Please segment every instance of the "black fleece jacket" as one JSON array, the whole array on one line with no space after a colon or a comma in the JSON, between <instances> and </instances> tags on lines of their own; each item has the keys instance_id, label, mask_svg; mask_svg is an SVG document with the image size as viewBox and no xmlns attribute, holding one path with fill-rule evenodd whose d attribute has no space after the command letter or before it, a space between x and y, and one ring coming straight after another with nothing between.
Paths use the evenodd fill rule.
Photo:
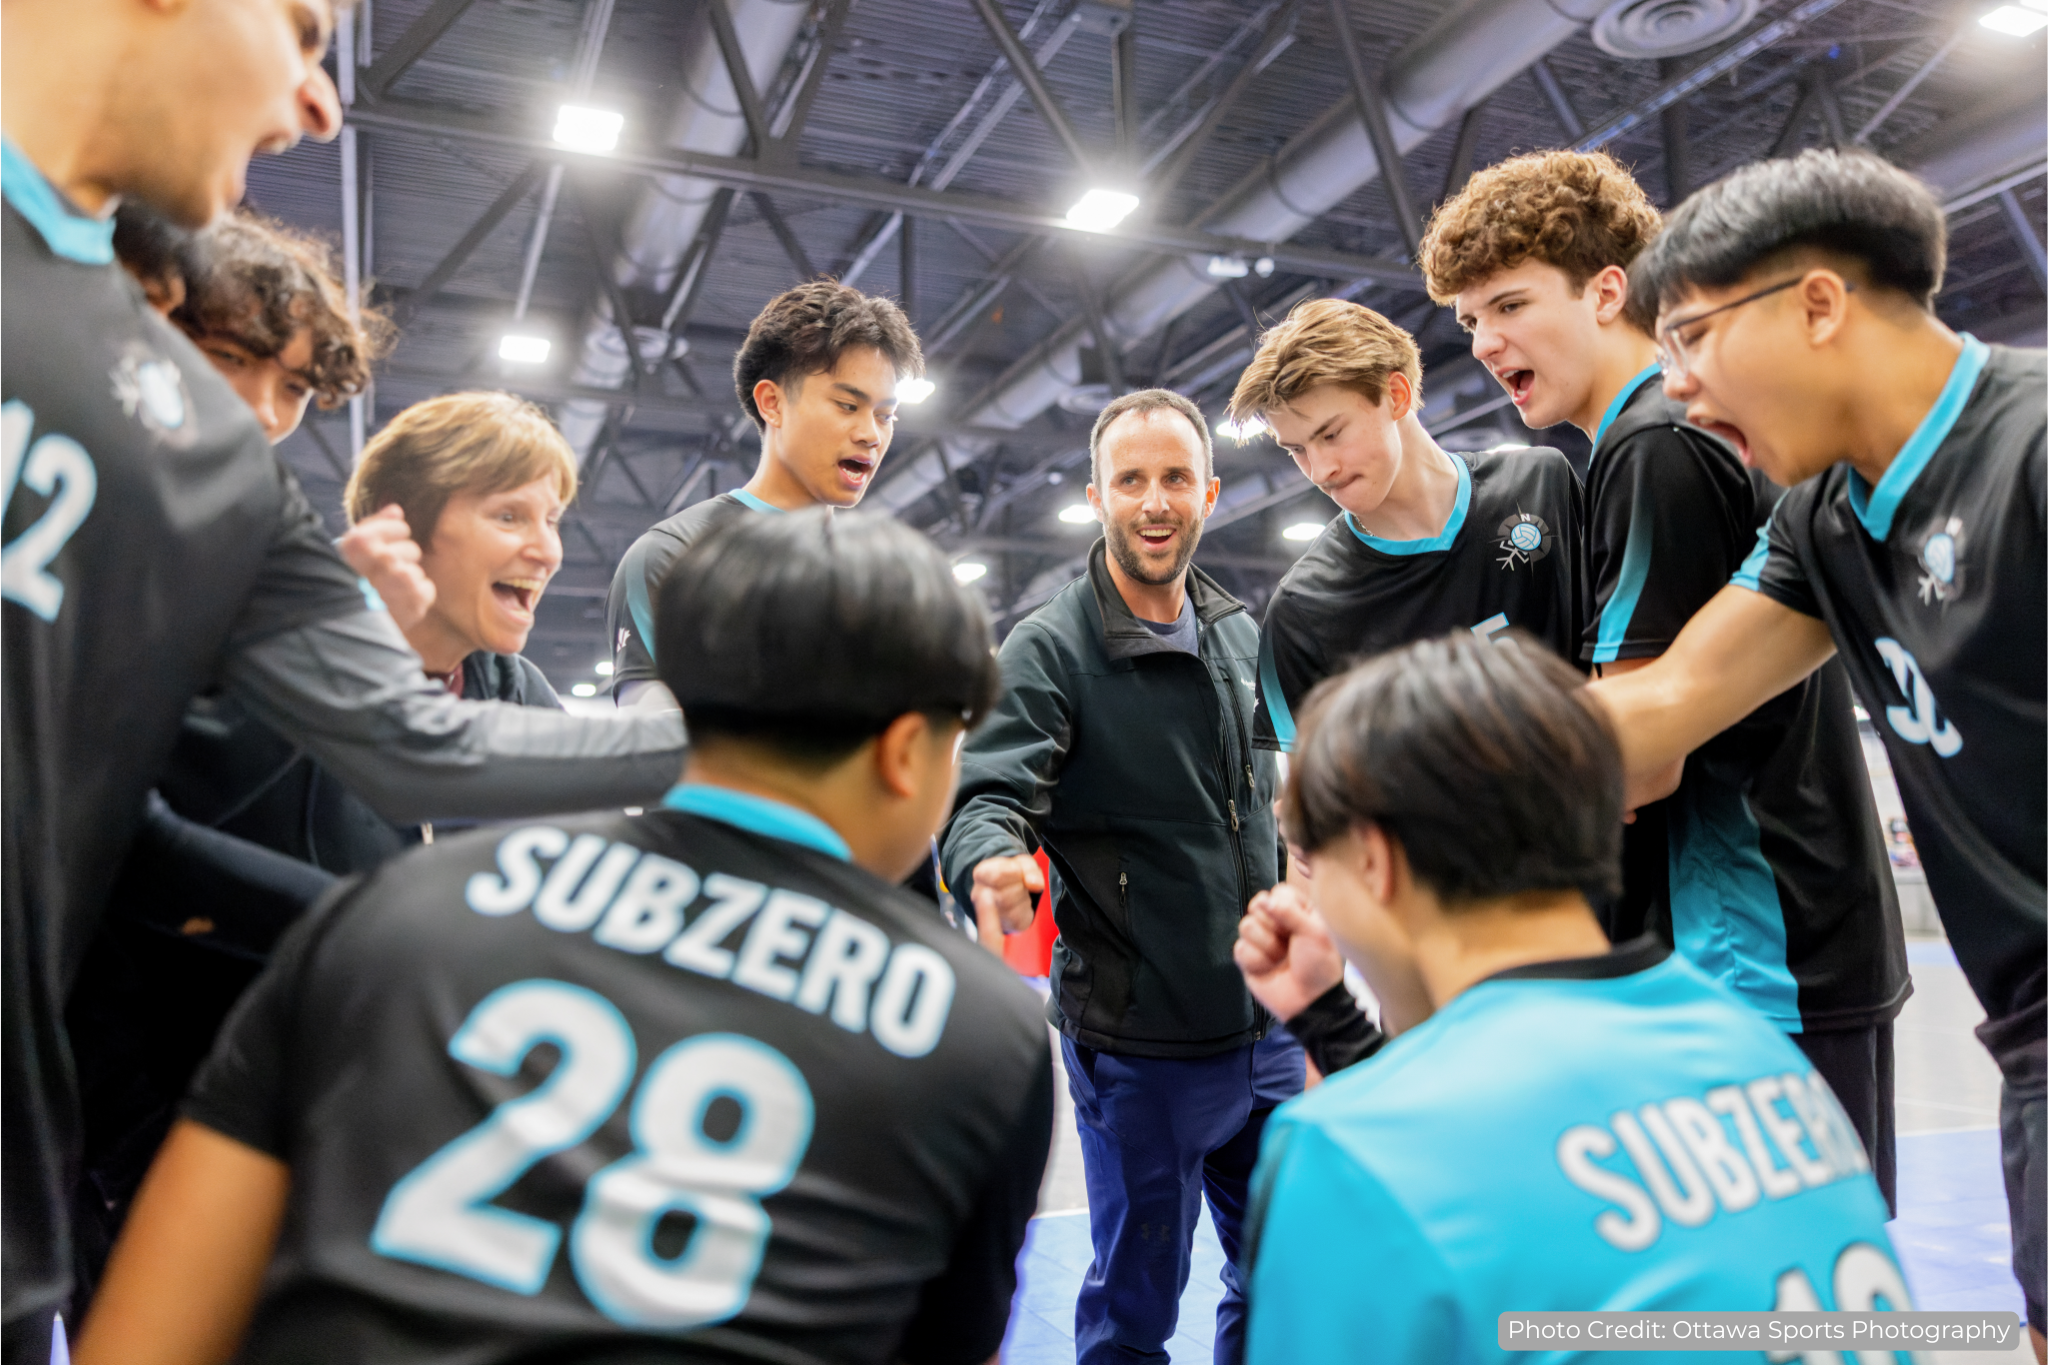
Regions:
<instances>
[{"instance_id":1,"label":"black fleece jacket","mask_svg":"<svg viewBox=\"0 0 2048 1365\"><path fill-rule=\"evenodd\" d=\"M1054 949L1048 1018L1065 1034L1086 1047L1138 1056L1201 1057L1243 1046L1263 1037L1270 1018L1254 1004L1230 955L1248 899L1278 880L1274 757L1250 746L1259 632L1243 605L1197 568L1186 578L1197 621L1199 656L1177 649L1135 617L1113 585L1100 540L1090 554L1088 572L1015 627L999 652L1006 691L995 713L967 741L955 812L941 842L947 884L967 896L979 861L1046 848L1055 876L1054 912L1060 935Z\"/></svg>"}]
</instances>

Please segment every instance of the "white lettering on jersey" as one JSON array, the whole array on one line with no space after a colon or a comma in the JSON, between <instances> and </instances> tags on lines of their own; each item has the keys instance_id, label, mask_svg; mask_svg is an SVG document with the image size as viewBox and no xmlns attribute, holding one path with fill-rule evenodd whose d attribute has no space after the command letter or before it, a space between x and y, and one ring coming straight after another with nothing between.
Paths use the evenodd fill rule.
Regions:
<instances>
[{"instance_id":1,"label":"white lettering on jersey","mask_svg":"<svg viewBox=\"0 0 2048 1365\"><path fill-rule=\"evenodd\" d=\"M19 483L52 500L39 518L0 550L0 597L17 602L48 623L55 620L63 600L66 586L48 569L93 508L97 491L97 471L92 459L73 438L48 433L28 447L34 419L32 410L17 399L0 410L0 485L9 504Z\"/></svg>"},{"instance_id":2,"label":"white lettering on jersey","mask_svg":"<svg viewBox=\"0 0 2048 1365\"><path fill-rule=\"evenodd\" d=\"M1482 639L1486 639L1509 626L1510 622L1505 612L1500 612L1469 628L1472 634Z\"/></svg>"},{"instance_id":3,"label":"white lettering on jersey","mask_svg":"<svg viewBox=\"0 0 2048 1365\"><path fill-rule=\"evenodd\" d=\"M1766 1198L1777 1200L1869 1171L1870 1165L1846 1116L1819 1076L1794 1073L1764 1075L1741 1085L1723 1085L1698 1096L1678 1096L1614 1113L1606 1124L1579 1124L1564 1132L1555 1150L1559 1169L1573 1185L1609 1205L1594 1218L1594 1230L1617 1250L1642 1251L1658 1240L1666 1223L1698 1228L1719 1214L1739 1214ZM1603 1163L1619 1150L1626 1154L1634 1176ZM1783 1163L1766 1144L1766 1133Z\"/></svg>"},{"instance_id":4,"label":"white lettering on jersey","mask_svg":"<svg viewBox=\"0 0 2048 1365\"><path fill-rule=\"evenodd\" d=\"M1893 638L1880 637L1875 642L1878 653L1889 669L1908 705L1885 707L1886 719L1898 736L1913 745L1927 744L1942 758L1952 757L1963 748L1963 738L1952 722L1939 718L1936 700L1914 656Z\"/></svg>"},{"instance_id":5,"label":"white lettering on jersey","mask_svg":"<svg viewBox=\"0 0 2048 1365\"><path fill-rule=\"evenodd\" d=\"M916 942L894 944L881 928L811 896L718 872L705 877L680 862L590 832L572 838L553 826L526 826L507 833L496 848L497 873L477 872L465 883L464 902L477 913L498 919L531 908L537 922L561 933L590 932L594 943L637 955L658 953L672 965L746 988L832 1021L847 1032L870 1032L882 1047L907 1059L929 1054L942 1037L958 984L944 955ZM744 927L747 932L736 949L726 943ZM709 902L692 917L687 912L701 900Z\"/></svg>"}]
</instances>

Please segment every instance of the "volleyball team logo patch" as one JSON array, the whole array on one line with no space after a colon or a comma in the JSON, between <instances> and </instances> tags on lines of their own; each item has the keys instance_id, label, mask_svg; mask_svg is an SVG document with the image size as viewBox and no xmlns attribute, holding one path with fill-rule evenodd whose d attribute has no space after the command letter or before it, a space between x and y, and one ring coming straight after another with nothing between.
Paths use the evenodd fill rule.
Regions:
<instances>
[{"instance_id":1,"label":"volleyball team logo patch","mask_svg":"<svg viewBox=\"0 0 2048 1365\"><path fill-rule=\"evenodd\" d=\"M1918 596L1923 603L1938 603L1944 606L1964 589L1964 577L1961 556L1964 533L1962 519L1950 516L1924 537L1918 560L1924 572L1919 579Z\"/></svg>"},{"instance_id":2,"label":"volleyball team logo patch","mask_svg":"<svg viewBox=\"0 0 2048 1365\"><path fill-rule=\"evenodd\" d=\"M1546 557L1552 551L1553 535L1547 524L1537 515L1518 510L1516 514L1501 522L1496 530L1496 548L1501 554L1498 564L1511 572L1524 564L1531 564Z\"/></svg>"}]
</instances>

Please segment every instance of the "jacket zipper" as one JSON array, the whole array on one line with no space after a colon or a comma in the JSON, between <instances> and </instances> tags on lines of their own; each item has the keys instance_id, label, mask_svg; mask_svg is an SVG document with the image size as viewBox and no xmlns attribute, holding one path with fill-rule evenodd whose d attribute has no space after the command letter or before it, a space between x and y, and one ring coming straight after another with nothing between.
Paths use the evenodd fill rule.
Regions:
<instances>
[{"instance_id":1,"label":"jacket zipper","mask_svg":"<svg viewBox=\"0 0 2048 1365\"><path fill-rule=\"evenodd\" d=\"M1119 878L1119 903L1124 915L1127 928L1129 924L1128 883L1128 871L1120 871Z\"/></svg>"}]
</instances>

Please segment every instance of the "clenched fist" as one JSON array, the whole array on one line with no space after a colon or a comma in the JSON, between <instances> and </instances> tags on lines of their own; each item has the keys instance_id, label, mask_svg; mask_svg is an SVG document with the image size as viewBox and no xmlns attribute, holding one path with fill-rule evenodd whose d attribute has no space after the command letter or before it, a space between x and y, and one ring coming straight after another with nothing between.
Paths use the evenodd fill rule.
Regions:
<instances>
[{"instance_id":1,"label":"clenched fist","mask_svg":"<svg viewBox=\"0 0 2048 1365\"><path fill-rule=\"evenodd\" d=\"M1018 933L1032 924L1036 896L1045 890L1045 880L1033 857L1018 855L983 859L974 869L971 899L979 920L985 922L991 915L999 922L1004 933Z\"/></svg>"},{"instance_id":2,"label":"clenched fist","mask_svg":"<svg viewBox=\"0 0 2048 1365\"><path fill-rule=\"evenodd\" d=\"M400 507L394 502L354 525L336 544L347 565L369 582L402 632L410 629L422 620L436 600L436 586L421 568L422 552L410 530Z\"/></svg>"}]
</instances>

